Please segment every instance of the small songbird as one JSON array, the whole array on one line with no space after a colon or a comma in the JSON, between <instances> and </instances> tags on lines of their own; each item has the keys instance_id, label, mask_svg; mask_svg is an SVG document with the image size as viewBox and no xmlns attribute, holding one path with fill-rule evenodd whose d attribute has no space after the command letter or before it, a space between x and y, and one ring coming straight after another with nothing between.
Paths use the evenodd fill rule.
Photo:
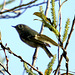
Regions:
<instances>
[{"instance_id":1,"label":"small songbird","mask_svg":"<svg viewBox=\"0 0 75 75\"><path fill-rule=\"evenodd\" d=\"M14 27L16 29L19 34L21 40L25 43L32 47L36 48L39 47L43 48L49 57L49 58L54 56L53 55L48 49L47 46L51 47L50 46L49 44L54 44L52 45L58 46L58 44L50 38L45 35L41 34L40 34L26 25L22 24L19 24L15 26L11 26Z\"/></svg>"}]
</instances>

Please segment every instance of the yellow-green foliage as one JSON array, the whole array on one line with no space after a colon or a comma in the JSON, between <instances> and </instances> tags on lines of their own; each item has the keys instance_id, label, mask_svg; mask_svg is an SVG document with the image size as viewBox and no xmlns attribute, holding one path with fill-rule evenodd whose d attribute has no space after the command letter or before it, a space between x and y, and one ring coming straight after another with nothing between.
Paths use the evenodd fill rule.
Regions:
<instances>
[{"instance_id":1,"label":"yellow-green foliage","mask_svg":"<svg viewBox=\"0 0 75 75\"><path fill-rule=\"evenodd\" d=\"M51 11L52 15L53 23L54 27L56 27L56 20L55 9L55 0L53 0L51 1L52 9L51 7L52 13Z\"/></svg>"},{"instance_id":2,"label":"yellow-green foliage","mask_svg":"<svg viewBox=\"0 0 75 75\"><path fill-rule=\"evenodd\" d=\"M24 63L24 66L25 70L28 74L29 75L38 75L34 73L33 73L26 63Z\"/></svg>"},{"instance_id":3,"label":"yellow-green foliage","mask_svg":"<svg viewBox=\"0 0 75 75\"><path fill-rule=\"evenodd\" d=\"M51 74L53 65L56 58L56 55L54 55L52 60L51 61L48 65L48 67L45 71L45 75L50 75Z\"/></svg>"},{"instance_id":4,"label":"yellow-green foliage","mask_svg":"<svg viewBox=\"0 0 75 75\"><path fill-rule=\"evenodd\" d=\"M66 40L68 33L68 32L70 21L69 17L66 22L65 28L63 36L63 38L62 42L64 42Z\"/></svg>"},{"instance_id":5,"label":"yellow-green foliage","mask_svg":"<svg viewBox=\"0 0 75 75\"><path fill-rule=\"evenodd\" d=\"M50 24L49 20L47 20L47 18L42 11L42 7L40 11L41 12L36 12L33 14L41 18L43 20L41 20L43 23L45 27L49 28L50 31L54 32L56 36L59 36L59 32L58 31L54 26Z\"/></svg>"}]
</instances>

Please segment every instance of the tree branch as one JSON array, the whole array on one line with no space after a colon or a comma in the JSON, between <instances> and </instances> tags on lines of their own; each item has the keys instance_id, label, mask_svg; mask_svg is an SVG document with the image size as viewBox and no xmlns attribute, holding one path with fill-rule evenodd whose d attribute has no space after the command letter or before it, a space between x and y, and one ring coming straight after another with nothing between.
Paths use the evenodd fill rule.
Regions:
<instances>
[{"instance_id":1,"label":"tree branch","mask_svg":"<svg viewBox=\"0 0 75 75\"><path fill-rule=\"evenodd\" d=\"M59 19L59 37L58 44L60 44L61 36L61 12L60 10ZM60 47L58 47L58 63L59 65L60 55ZM61 0L59 0L59 7L60 9L61 1ZM59 75L60 75L60 69L59 67L58 74Z\"/></svg>"},{"instance_id":2,"label":"tree branch","mask_svg":"<svg viewBox=\"0 0 75 75\"><path fill-rule=\"evenodd\" d=\"M4 67L4 64L3 66L1 62L0 61L0 66L2 66L5 71L10 75L12 74Z\"/></svg>"},{"instance_id":3,"label":"tree branch","mask_svg":"<svg viewBox=\"0 0 75 75\"><path fill-rule=\"evenodd\" d=\"M38 54L39 46L37 49L36 47L33 57L32 65L35 66L36 59ZM45 14L47 16L50 4L50 0L47 0L47 2ZM42 22L41 31L40 29L40 34L43 33L44 26Z\"/></svg>"},{"instance_id":4,"label":"tree branch","mask_svg":"<svg viewBox=\"0 0 75 75\"><path fill-rule=\"evenodd\" d=\"M32 1L26 4L23 4L19 6L17 6L9 10L3 11L5 12L0 12L0 14L1 14L12 11L18 8L20 8L24 6L26 6L30 4L34 3L38 0L33 0L35 1Z\"/></svg>"},{"instance_id":5,"label":"tree branch","mask_svg":"<svg viewBox=\"0 0 75 75\"><path fill-rule=\"evenodd\" d=\"M65 49L66 49L69 43L72 33L74 29L75 19L75 15L74 18L71 29L69 34L68 37L65 47Z\"/></svg>"},{"instance_id":6,"label":"tree branch","mask_svg":"<svg viewBox=\"0 0 75 75\"><path fill-rule=\"evenodd\" d=\"M74 18L71 29L69 34L68 37L66 44L64 49L66 50L70 40L72 33L74 29L75 21L75 15ZM53 75L56 75L59 68L61 64L61 62L63 58L63 55L65 53L62 53L62 55L61 55L59 63L55 71L55 74ZM68 63L67 65L68 62L68 60L66 63L67 73L68 71L68 66L67 68Z\"/></svg>"},{"instance_id":7,"label":"tree branch","mask_svg":"<svg viewBox=\"0 0 75 75\"><path fill-rule=\"evenodd\" d=\"M3 19L8 19L8 18L16 18L16 17L19 17L20 15L23 14L28 8L32 8L32 7L38 6L47 3L47 2L42 2L37 4L30 5L25 7L20 7L14 10L11 10L11 9L6 9L6 11L8 10L10 10L9 12L16 14L17 15L11 16L11 15L3 15L1 14L1 16L0 16L0 20L2 17ZM24 11L21 12L20 10L24 9ZM5 11L2 12L6 13ZM19 6L21 6L20 4ZM0 13L1 13L1 12Z\"/></svg>"},{"instance_id":8,"label":"tree branch","mask_svg":"<svg viewBox=\"0 0 75 75\"><path fill-rule=\"evenodd\" d=\"M36 69L30 64L26 61L20 56L12 52L8 46L7 48L4 46L3 45L0 41L1 48L4 49L8 50L9 53L14 55L16 57L20 59L22 63L23 62L27 64L32 68L34 68L32 69L36 71L40 74L38 75L42 75L44 74L40 71L39 71ZM4 68L6 72L10 74L11 75L8 71L9 70L7 70Z\"/></svg>"}]
</instances>

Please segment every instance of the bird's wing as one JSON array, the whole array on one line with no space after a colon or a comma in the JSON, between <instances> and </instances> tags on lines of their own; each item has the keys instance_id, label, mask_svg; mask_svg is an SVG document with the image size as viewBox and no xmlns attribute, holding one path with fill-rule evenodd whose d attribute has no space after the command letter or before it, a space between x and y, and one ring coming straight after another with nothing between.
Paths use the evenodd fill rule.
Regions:
<instances>
[{"instance_id":1,"label":"bird's wing","mask_svg":"<svg viewBox=\"0 0 75 75\"><path fill-rule=\"evenodd\" d=\"M54 40L50 38L45 35L40 34L36 34L38 35L35 35L35 39L39 40L47 44L51 44L55 46L59 46Z\"/></svg>"},{"instance_id":2,"label":"bird's wing","mask_svg":"<svg viewBox=\"0 0 75 75\"><path fill-rule=\"evenodd\" d=\"M44 44L49 47L51 47L49 44L41 40L35 38L36 34L35 36L28 36L27 39L31 41L33 41L39 44L40 42L40 44Z\"/></svg>"}]
</instances>

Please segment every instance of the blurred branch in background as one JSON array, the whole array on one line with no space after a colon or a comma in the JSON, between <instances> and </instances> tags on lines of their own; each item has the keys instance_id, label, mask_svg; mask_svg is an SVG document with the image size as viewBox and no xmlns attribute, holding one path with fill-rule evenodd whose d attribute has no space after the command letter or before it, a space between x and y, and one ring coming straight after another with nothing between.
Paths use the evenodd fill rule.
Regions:
<instances>
[{"instance_id":1,"label":"blurred branch in background","mask_svg":"<svg viewBox=\"0 0 75 75\"><path fill-rule=\"evenodd\" d=\"M1 15L0 15L0 19L9 19L9 18L16 18L19 17L21 14L23 14L28 8L30 8L37 6L47 3L47 2L42 2L37 4L33 4L33 3L35 3L37 0L32 1L26 4L22 4L22 1L21 1L19 6L16 6L17 7L11 8L11 9L7 9L7 10L2 9L0 13ZM13 16L9 15L9 12L10 12L14 14ZM5 15L2 15L2 14L4 14L4 13L8 13L8 14ZM20 11L23 10L23 11ZM33 4L33 5L32 4ZM3 10L3 11L2 10Z\"/></svg>"},{"instance_id":2,"label":"blurred branch in background","mask_svg":"<svg viewBox=\"0 0 75 75\"><path fill-rule=\"evenodd\" d=\"M69 33L67 41L65 46L64 49L67 49L68 44L69 44L70 39L72 35L73 29L74 31L75 19L75 15L74 17L71 28L70 33ZM63 58L63 53L60 58L59 63L55 71L55 75L56 75L58 71ZM67 65L67 62L66 63Z\"/></svg>"},{"instance_id":3,"label":"blurred branch in background","mask_svg":"<svg viewBox=\"0 0 75 75\"><path fill-rule=\"evenodd\" d=\"M1 5L0 3L0 10L4 9L5 5L9 4L15 1L16 0L11 0L7 1L5 0L4 1Z\"/></svg>"},{"instance_id":4,"label":"blurred branch in background","mask_svg":"<svg viewBox=\"0 0 75 75\"><path fill-rule=\"evenodd\" d=\"M5 75L5 71L6 72L10 75L12 74L8 71L8 60L5 50L5 48L7 44L6 43L5 47L3 46L1 38L1 31L0 33L0 43L1 49L0 50L3 50L5 55L5 58L2 58L0 55L0 73L3 73L1 74ZM3 64L5 59L6 59L6 65Z\"/></svg>"},{"instance_id":5,"label":"blurred branch in background","mask_svg":"<svg viewBox=\"0 0 75 75\"><path fill-rule=\"evenodd\" d=\"M32 64L33 68L35 65L36 60L38 53L39 47L38 46L35 50L33 57ZM45 13L46 17L47 17L50 4L50 0L47 0L47 3ZM41 31L40 29L40 34L43 33L44 26L42 22ZM42 9L42 7L40 7L40 12Z\"/></svg>"},{"instance_id":6,"label":"blurred branch in background","mask_svg":"<svg viewBox=\"0 0 75 75\"><path fill-rule=\"evenodd\" d=\"M61 18L62 20L61 12L61 10L59 15L58 13L59 17L58 16L59 20L59 37L58 44L60 44L61 38L61 26L62 22ZM58 47L58 62L59 64L60 56L60 47ZM62 0L59 0L59 8L60 10L61 1ZM58 74L59 75L60 75L60 69L59 67Z\"/></svg>"}]
</instances>

